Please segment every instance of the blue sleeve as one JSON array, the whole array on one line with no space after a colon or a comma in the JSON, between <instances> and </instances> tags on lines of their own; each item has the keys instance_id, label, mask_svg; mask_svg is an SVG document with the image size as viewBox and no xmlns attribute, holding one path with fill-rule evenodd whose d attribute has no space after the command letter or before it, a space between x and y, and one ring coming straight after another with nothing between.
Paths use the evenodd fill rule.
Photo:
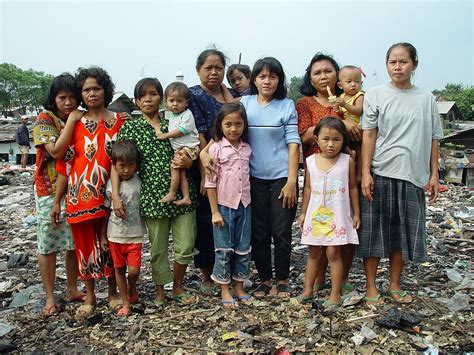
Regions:
<instances>
[{"instance_id":1,"label":"blue sleeve","mask_svg":"<svg viewBox=\"0 0 474 355\"><path fill-rule=\"evenodd\" d=\"M198 96L197 96L191 91L189 106L189 110L192 112L197 130L200 133L206 133L207 131L206 117L200 105L200 100Z\"/></svg>"},{"instance_id":2,"label":"blue sleeve","mask_svg":"<svg viewBox=\"0 0 474 355\"><path fill-rule=\"evenodd\" d=\"M301 146L301 141L298 132L298 122L296 109L293 101L288 99L289 100L289 104L287 120L285 126L285 140L286 144L295 143Z\"/></svg>"}]
</instances>

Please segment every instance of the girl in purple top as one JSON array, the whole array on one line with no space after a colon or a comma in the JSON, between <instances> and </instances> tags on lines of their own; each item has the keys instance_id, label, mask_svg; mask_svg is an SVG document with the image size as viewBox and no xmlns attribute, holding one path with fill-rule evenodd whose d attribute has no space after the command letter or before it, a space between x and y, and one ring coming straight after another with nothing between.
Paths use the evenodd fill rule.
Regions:
<instances>
[{"instance_id":1,"label":"girl in purple top","mask_svg":"<svg viewBox=\"0 0 474 355\"><path fill-rule=\"evenodd\" d=\"M247 118L245 109L240 103L223 104L213 126L213 136L214 142L209 149L209 153L216 165L211 176L206 176L205 184L211 209L215 250L215 261L211 277L221 288L222 306L229 308L237 307L237 302L230 292L229 287L231 279L235 281L234 293L239 302L246 303L250 302L251 297L243 291L243 281L248 277L250 269L251 233L250 182L250 173L249 162L252 151L250 145L242 140L248 128Z\"/></svg>"}]
</instances>

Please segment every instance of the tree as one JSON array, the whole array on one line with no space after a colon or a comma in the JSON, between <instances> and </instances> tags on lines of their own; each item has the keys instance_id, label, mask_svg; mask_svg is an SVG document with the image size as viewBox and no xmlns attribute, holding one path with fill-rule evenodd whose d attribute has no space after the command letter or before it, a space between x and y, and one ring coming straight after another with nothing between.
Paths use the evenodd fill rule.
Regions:
<instances>
[{"instance_id":1,"label":"tree","mask_svg":"<svg viewBox=\"0 0 474 355\"><path fill-rule=\"evenodd\" d=\"M443 90L435 90L432 92L435 96L439 97L444 101L455 101L461 113L463 120L474 121L474 113L473 109L474 101L474 86L467 86L465 87L461 84L448 83Z\"/></svg>"},{"instance_id":2,"label":"tree","mask_svg":"<svg viewBox=\"0 0 474 355\"><path fill-rule=\"evenodd\" d=\"M299 89L303 81L303 77L297 77L295 76L291 78L288 90L288 97L296 102L297 100L303 96L299 91Z\"/></svg>"}]
</instances>

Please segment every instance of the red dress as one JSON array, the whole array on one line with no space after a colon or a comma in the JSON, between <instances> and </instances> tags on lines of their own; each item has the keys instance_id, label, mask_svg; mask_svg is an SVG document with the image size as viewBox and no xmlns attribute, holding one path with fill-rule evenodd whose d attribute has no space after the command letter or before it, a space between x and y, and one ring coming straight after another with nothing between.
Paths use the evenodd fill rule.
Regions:
<instances>
[{"instance_id":1,"label":"red dress","mask_svg":"<svg viewBox=\"0 0 474 355\"><path fill-rule=\"evenodd\" d=\"M99 232L103 218L107 214L105 204L105 194L106 184L109 178L111 166L111 151L124 120L120 118L118 113L112 119L96 121L89 120L84 117L76 123L70 145L62 161L58 161L57 166L58 174L68 175L68 192L66 198L66 220L70 223L75 244L81 278L86 279L96 278L110 275L112 271L112 263L109 256L101 253L98 242Z\"/></svg>"}]
</instances>

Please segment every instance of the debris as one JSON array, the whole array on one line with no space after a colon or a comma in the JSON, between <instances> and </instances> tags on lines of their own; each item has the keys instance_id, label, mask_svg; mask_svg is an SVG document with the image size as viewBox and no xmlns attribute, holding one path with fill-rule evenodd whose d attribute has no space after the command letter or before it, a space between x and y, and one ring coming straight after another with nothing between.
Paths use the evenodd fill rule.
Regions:
<instances>
[{"instance_id":1,"label":"debris","mask_svg":"<svg viewBox=\"0 0 474 355\"><path fill-rule=\"evenodd\" d=\"M32 293L36 292L40 292L42 291L42 287L38 285L32 285L34 286L29 286L28 288L17 293L15 295L12 302L10 303L9 308L16 308L21 307L27 305L30 297Z\"/></svg>"},{"instance_id":2,"label":"debris","mask_svg":"<svg viewBox=\"0 0 474 355\"><path fill-rule=\"evenodd\" d=\"M28 262L29 258L29 254L30 253L26 252L25 253L15 254L9 256L7 264L7 268L13 268L21 266L25 266Z\"/></svg>"},{"instance_id":3,"label":"debris","mask_svg":"<svg viewBox=\"0 0 474 355\"><path fill-rule=\"evenodd\" d=\"M1 322L0 323L0 337L2 337L7 334L14 329L14 327L7 323Z\"/></svg>"},{"instance_id":4,"label":"debris","mask_svg":"<svg viewBox=\"0 0 474 355\"><path fill-rule=\"evenodd\" d=\"M469 310L471 309L470 304L470 299L469 295L463 293L457 292L445 303L447 307L450 311L455 312L465 310Z\"/></svg>"},{"instance_id":5,"label":"debris","mask_svg":"<svg viewBox=\"0 0 474 355\"><path fill-rule=\"evenodd\" d=\"M407 329L415 326L420 323L421 317L414 312L404 311L405 310L400 310L396 307L392 307L384 317L376 321L376 324L383 327L394 329L398 329L407 330Z\"/></svg>"}]
</instances>

